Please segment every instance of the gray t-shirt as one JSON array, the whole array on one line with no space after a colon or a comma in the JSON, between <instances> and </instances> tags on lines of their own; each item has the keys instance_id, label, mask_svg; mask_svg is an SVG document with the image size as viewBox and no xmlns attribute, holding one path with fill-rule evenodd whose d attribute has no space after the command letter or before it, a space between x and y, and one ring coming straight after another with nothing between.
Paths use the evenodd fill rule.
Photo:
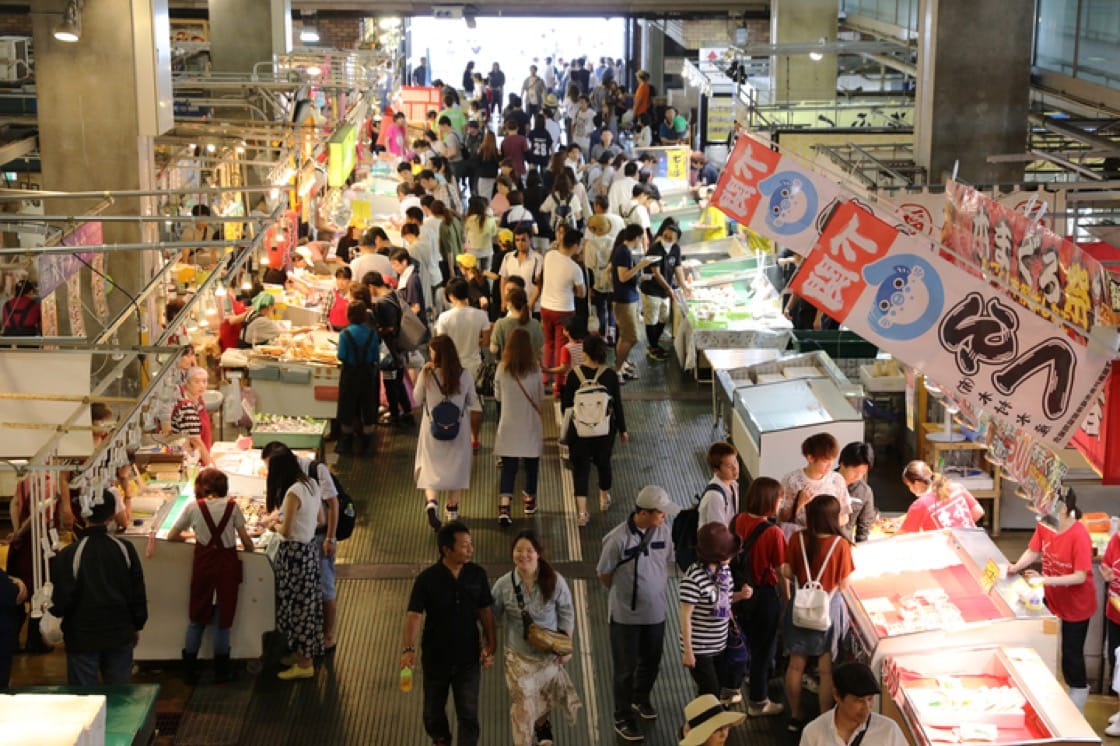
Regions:
<instances>
[{"instance_id":1,"label":"gray t-shirt","mask_svg":"<svg viewBox=\"0 0 1120 746\"><path fill-rule=\"evenodd\" d=\"M602 547L596 573L612 576L609 600L609 612L611 621L631 625L646 625L664 622L666 617L666 594L669 566L674 554L671 530L667 522L651 529L646 548L638 555L638 549L645 535L634 525L632 516L610 531L602 540Z\"/></svg>"}]
</instances>

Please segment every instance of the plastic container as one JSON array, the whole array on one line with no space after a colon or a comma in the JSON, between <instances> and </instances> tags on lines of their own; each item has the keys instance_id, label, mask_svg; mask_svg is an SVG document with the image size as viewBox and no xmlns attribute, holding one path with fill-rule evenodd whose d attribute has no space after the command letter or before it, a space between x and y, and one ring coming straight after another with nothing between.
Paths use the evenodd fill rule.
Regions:
<instances>
[{"instance_id":1,"label":"plastic container","mask_svg":"<svg viewBox=\"0 0 1120 746\"><path fill-rule=\"evenodd\" d=\"M401 668L400 673L400 680L399 684L401 692L411 692L413 685L413 668L406 666Z\"/></svg>"}]
</instances>

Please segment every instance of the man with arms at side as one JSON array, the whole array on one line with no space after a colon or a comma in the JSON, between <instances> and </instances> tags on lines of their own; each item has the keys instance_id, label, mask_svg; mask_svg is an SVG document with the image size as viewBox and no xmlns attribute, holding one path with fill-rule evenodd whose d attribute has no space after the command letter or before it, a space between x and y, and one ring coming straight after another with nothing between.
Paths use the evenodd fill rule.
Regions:
<instances>
[{"instance_id":1,"label":"man with arms at side","mask_svg":"<svg viewBox=\"0 0 1120 746\"><path fill-rule=\"evenodd\" d=\"M421 640L424 702L423 707L424 727L435 746L451 746L451 732L445 709L449 688L453 694L456 710L459 746L478 746L480 731L478 705L481 669L488 669L493 664L496 636L490 587L485 570L471 561L474 549L468 527L461 522L452 521L443 525L436 536L441 560L420 573L413 586L405 622L400 667L411 669L415 666L417 637L423 620L423 632Z\"/></svg>"},{"instance_id":2,"label":"man with arms at side","mask_svg":"<svg viewBox=\"0 0 1120 746\"><path fill-rule=\"evenodd\" d=\"M837 667L833 673L835 707L821 714L806 726L801 735L800 746L847 746L855 743L857 738L862 746L906 746L907 741L898 725L892 720L876 712L875 699L880 693L880 688L871 669L864 663L852 662Z\"/></svg>"},{"instance_id":3,"label":"man with arms at side","mask_svg":"<svg viewBox=\"0 0 1120 746\"><path fill-rule=\"evenodd\" d=\"M598 577L609 592L610 643L613 666L614 714L614 730L617 735L629 742L643 741L645 737L638 728L637 717L647 720L657 719L657 713L651 703L651 693L658 674L662 653L666 614L666 592L669 562L674 556L672 537L666 518L679 510L661 486L648 485L639 492L633 513L604 537L596 570Z\"/></svg>"}]
</instances>

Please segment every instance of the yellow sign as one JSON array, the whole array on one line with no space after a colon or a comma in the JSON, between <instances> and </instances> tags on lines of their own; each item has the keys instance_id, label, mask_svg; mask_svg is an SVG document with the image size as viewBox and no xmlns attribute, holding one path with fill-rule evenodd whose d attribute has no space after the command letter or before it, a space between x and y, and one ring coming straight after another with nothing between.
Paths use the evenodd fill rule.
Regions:
<instances>
[{"instance_id":1,"label":"yellow sign","mask_svg":"<svg viewBox=\"0 0 1120 746\"><path fill-rule=\"evenodd\" d=\"M689 176L689 159L690 151L685 148L674 148L667 151L667 178L677 180L683 180L687 181Z\"/></svg>"},{"instance_id":2,"label":"yellow sign","mask_svg":"<svg viewBox=\"0 0 1120 746\"><path fill-rule=\"evenodd\" d=\"M371 206L370 202L360 199L354 199L351 203L351 224L359 225L364 227L367 221L371 220Z\"/></svg>"},{"instance_id":3,"label":"yellow sign","mask_svg":"<svg viewBox=\"0 0 1120 746\"><path fill-rule=\"evenodd\" d=\"M338 187L344 185L356 165L356 152L357 128L352 124L345 124L336 131L329 140L328 185L332 187Z\"/></svg>"},{"instance_id":4,"label":"yellow sign","mask_svg":"<svg viewBox=\"0 0 1120 746\"><path fill-rule=\"evenodd\" d=\"M978 579L984 593L988 593L999 579L1001 574L999 566L993 559L989 558L986 563L980 576Z\"/></svg>"}]
</instances>

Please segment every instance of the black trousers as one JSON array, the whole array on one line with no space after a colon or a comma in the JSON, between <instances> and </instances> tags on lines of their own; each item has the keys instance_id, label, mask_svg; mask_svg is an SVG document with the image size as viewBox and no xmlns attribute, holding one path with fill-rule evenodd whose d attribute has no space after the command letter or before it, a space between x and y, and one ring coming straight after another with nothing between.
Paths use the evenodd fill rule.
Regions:
<instances>
[{"instance_id":1,"label":"black trousers","mask_svg":"<svg viewBox=\"0 0 1120 746\"><path fill-rule=\"evenodd\" d=\"M651 693L658 674L662 653L665 623L646 625L630 625L618 623L612 620L610 624L610 642L613 664L614 716L616 720L632 719L631 704L650 704Z\"/></svg>"},{"instance_id":2,"label":"black trousers","mask_svg":"<svg viewBox=\"0 0 1120 746\"><path fill-rule=\"evenodd\" d=\"M721 653L713 655L695 655L695 666L689 672L697 687L697 696L708 694L719 697L722 689L736 690L741 687L743 671L741 666L729 666L724 655Z\"/></svg>"},{"instance_id":3,"label":"black trousers","mask_svg":"<svg viewBox=\"0 0 1120 746\"><path fill-rule=\"evenodd\" d=\"M1072 622L1061 620L1061 667L1064 680L1071 689L1078 688L1084 688L1088 686L1084 654L1084 647L1090 620Z\"/></svg>"},{"instance_id":4,"label":"black trousers","mask_svg":"<svg viewBox=\"0 0 1120 746\"><path fill-rule=\"evenodd\" d=\"M478 746L480 727L478 716L481 665L476 662L468 665L433 665L427 662L423 667L423 718L425 730L434 743L451 744L451 733L446 711L447 696L449 688L453 696L458 726L458 746Z\"/></svg>"},{"instance_id":5,"label":"black trousers","mask_svg":"<svg viewBox=\"0 0 1120 746\"><path fill-rule=\"evenodd\" d=\"M573 473L574 495L586 497L588 494L591 464L594 463L597 469L599 490L610 491L613 479L611 461L615 437L613 433L608 435L594 438L574 438L569 448L569 455Z\"/></svg>"},{"instance_id":6,"label":"black trousers","mask_svg":"<svg viewBox=\"0 0 1120 746\"><path fill-rule=\"evenodd\" d=\"M775 586L761 585L755 591L750 614L739 617L740 624L746 636L750 654L749 669L749 701L757 705L764 703L768 698L768 684L775 655L777 636L781 619L781 603Z\"/></svg>"}]
</instances>

